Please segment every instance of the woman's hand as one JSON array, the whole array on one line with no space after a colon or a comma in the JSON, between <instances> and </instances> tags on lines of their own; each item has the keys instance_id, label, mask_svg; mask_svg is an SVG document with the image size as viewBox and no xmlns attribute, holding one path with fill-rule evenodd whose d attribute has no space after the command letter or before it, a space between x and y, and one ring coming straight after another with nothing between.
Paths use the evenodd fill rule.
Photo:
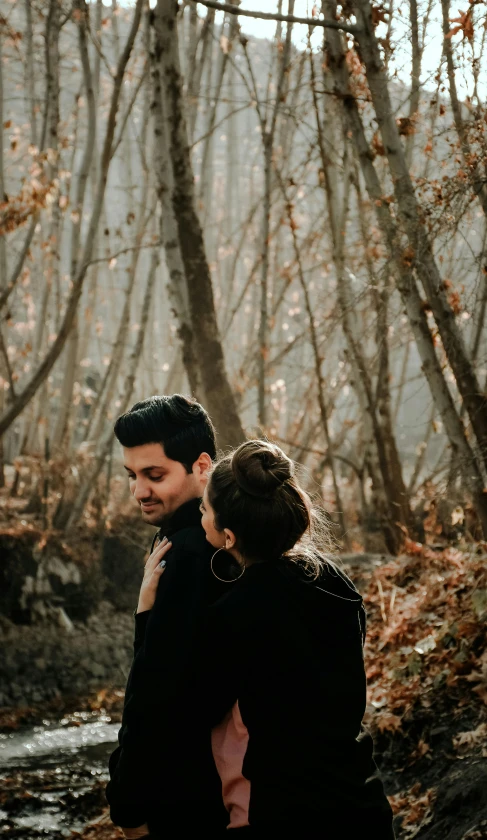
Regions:
<instances>
[{"instance_id":1,"label":"woman's hand","mask_svg":"<svg viewBox=\"0 0 487 840\"><path fill-rule=\"evenodd\" d=\"M155 599L159 580L164 571L166 562L164 558L172 545L165 537L149 557L145 565L143 581L142 581L137 609L137 613L143 612L152 609Z\"/></svg>"}]
</instances>

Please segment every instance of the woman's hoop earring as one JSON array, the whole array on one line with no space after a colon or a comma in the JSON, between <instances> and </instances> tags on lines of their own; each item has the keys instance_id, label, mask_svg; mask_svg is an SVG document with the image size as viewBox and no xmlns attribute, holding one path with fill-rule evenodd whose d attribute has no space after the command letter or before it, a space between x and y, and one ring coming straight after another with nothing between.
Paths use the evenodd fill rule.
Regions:
<instances>
[{"instance_id":1,"label":"woman's hoop earring","mask_svg":"<svg viewBox=\"0 0 487 840\"><path fill-rule=\"evenodd\" d=\"M222 582L231 583L235 582L240 579L243 575L246 569L244 566L244 568L239 576L233 579L229 580L224 579L218 576L215 572L213 568L213 561L215 556L221 551L226 551L225 547L223 547L218 549L212 556L210 562L210 567L211 571L215 578Z\"/></svg>"}]
</instances>

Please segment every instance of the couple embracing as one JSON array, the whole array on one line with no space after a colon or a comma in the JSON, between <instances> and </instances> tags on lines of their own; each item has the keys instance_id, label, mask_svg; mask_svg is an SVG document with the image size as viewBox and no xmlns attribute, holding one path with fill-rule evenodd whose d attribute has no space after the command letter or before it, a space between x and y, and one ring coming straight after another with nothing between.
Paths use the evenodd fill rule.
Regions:
<instances>
[{"instance_id":1,"label":"couple embracing","mask_svg":"<svg viewBox=\"0 0 487 840\"><path fill-rule=\"evenodd\" d=\"M361 724L367 699L363 654L366 618L361 596L344 573L323 554L314 529L315 515L308 497L295 478L293 462L272 442L251 440L216 462L215 431L203 406L180 395L150 397L116 420L115 433L121 444L131 492L141 508L143 520L158 528L145 569L135 620L134 658L127 686L119 745L111 758L107 794L112 819L128 840L226 837L228 830L260 837L322 838L326 840L393 840L392 813L374 762L372 738Z\"/></svg>"}]
</instances>

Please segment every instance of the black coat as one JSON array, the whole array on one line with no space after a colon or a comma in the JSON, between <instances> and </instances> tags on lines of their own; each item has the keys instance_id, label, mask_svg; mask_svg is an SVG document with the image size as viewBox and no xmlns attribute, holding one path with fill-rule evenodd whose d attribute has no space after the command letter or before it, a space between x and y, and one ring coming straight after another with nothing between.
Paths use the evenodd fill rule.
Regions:
<instances>
[{"instance_id":1,"label":"black coat","mask_svg":"<svg viewBox=\"0 0 487 840\"><path fill-rule=\"evenodd\" d=\"M200 500L195 499L180 507L163 533L173 541L165 571L160 580L156 600L153 609L137 615L133 662L127 685L119 746L112 755L109 763L110 779L107 789L107 797L113 822L124 827L136 827L147 822L157 831L168 831L174 826L189 825L193 814L198 826L223 829L229 819L222 802L221 785L212 757L210 728L202 720L198 703L189 684L190 675L194 673L194 657L197 646L197 636L205 608L229 589L215 579L210 570L210 558L214 551L206 540L201 524Z\"/></svg>"},{"instance_id":2,"label":"black coat","mask_svg":"<svg viewBox=\"0 0 487 840\"><path fill-rule=\"evenodd\" d=\"M393 839L391 810L374 762L372 737L361 727L366 704L366 684L363 656L366 618L362 599L349 579L340 570L328 565L318 581L312 582L290 562L252 564L226 595L210 608L204 633L200 638L200 670L199 691L209 726L215 725L238 699L242 719L250 734L242 772L250 782L250 827L295 827L298 837L308 827L313 837L382 840Z\"/></svg>"}]
</instances>

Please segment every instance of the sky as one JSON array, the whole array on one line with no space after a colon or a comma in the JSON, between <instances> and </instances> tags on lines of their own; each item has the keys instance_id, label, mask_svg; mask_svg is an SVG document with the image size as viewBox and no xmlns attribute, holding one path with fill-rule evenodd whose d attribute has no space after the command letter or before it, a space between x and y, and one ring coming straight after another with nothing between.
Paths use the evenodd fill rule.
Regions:
<instances>
[{"instance_id":1,"label":"sky","mask_svg":"<svg viewBox=\"0 0 487 840\"><path fill-rule=\"evenodd\" d=\"M435 86L434 79L441 59L443 39L441 21L441 3L433 1L423 59L422 81L427 89L432 90ZM409 22L406 11L408 4L395 0L393 18L395 37L397 41L396 51L391 63L391 71L397 70L398 78L406 84L410 84ZM240 17L241 28L247 34L262 38L273 39L275 32L276 22ZM278 5L277 0L242 0L240 7L246 9L273 12L277 11ZM295 0L294 15L298 16L311 17L313 6L322 6L318 0ZM308 26L295 24L293 28L293 40L298 48L306 46ZM461 35L455 35L452 43L458 47L458 61L471 58L471 48L468 42L462 43ZM460 72L458 78L459 94L464 95L472 92L472 82L470 72L465 79ZM460 8L465 12L468 7L468 0L453 0L451 7L451 14L456 17ZM322 29L316 26L314 41L314 46L319 47L322 41ZM421 19L427 8L427 0L419 0L419 15ZM376 31L379 37L384 36L386 27L381 23ZM484 95L487 91L487 71L482 75L486 81L481 85ZM216 12L216 22L221 23L224 17L223 12ZM283 14L288 12L288 0L283 0ZM199 3L198 8L200 16L204 16L205 8ZM399 8L402 4L405 14L401 16Z\"/></svg>"},{"instance_id":2,"label":"sky","mask_svg":"<svg viewBox=\"0 0 487 840\"><path fill-rule=\"evenodd\" d=\"M441 18L441 3L437 0L418 0L420 27L428 6L431 6L422 65L422 74L421 79L425 92L431 92L436 88L435 77L441 60L443 40ZM410 26L408 16L409 3L405 0L386 0L385 5L393 8L393 34L395 45L395 52L391 59L389 70L391 74L395 72L400 81L406 85L410 84L411 59L409 38ZM457 72L457 84L459 96L463 98L473 92L473 80L470 70L472 55L471 45L458 34L451 39L456 50ZM260 20L240 16L240 24L243 32L256 37L273 40L277 22ZM241 9L277 12L278 0L241 0ZM294 16L311 17L313 6L321 6L320 0L295 0ZM307 45L307 26L295 24L293 28L293 41L299 49ZM487 97L487 63L484 57L478 89L483 99ZM469 9L469 0L451 0L451 17L457 17L460 12ZM316 27L312 45L319 49L322 42L322 27ZM477 42L475 46L475 55L478 54L480 42L484 29L481 21L476 27ZM387 31L385 24L379 24L375 34L383 38ZM198 14L203 18L207 10L202 4L198 2ZM223 23L224 12L216 12L215 20L219 24ZM288 11L288 0L283 0L282 10L285 15ZM123 5L133 5L133 0L118 0ZM464 63L467 69L465 74L461 71ZM482 15L482 8L487 8L480 5L480 11L475 14ZM155 6L155 0L150 0L151 6Z\"/></svg>"}]
</instances>

